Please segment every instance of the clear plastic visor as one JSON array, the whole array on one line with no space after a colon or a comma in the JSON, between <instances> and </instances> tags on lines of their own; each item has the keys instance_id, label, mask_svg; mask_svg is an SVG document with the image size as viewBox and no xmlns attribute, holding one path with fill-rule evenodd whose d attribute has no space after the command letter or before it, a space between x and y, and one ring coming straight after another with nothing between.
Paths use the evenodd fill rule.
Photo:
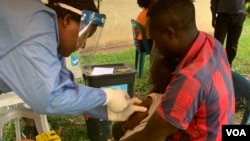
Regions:
<instances>
[{"instance_id":1,"label":"clear plastic visor","mask_svg":"<svg viewBox=\"0 0 250 141\"><path fill-rule=\"evenodd\" d=\"M99 38L101 34L103 26L104 26L105 18L106 18L105 15L96 13L91 11L85 10L83 10L83 11L80 24L78 38L77 45L77 49L82 48L84 48L86 44L87 39L91 37L96 38L94 41L97 43L99 42ZM97 36L92 36L95 34Z\"/></svg>"}]
</instances>

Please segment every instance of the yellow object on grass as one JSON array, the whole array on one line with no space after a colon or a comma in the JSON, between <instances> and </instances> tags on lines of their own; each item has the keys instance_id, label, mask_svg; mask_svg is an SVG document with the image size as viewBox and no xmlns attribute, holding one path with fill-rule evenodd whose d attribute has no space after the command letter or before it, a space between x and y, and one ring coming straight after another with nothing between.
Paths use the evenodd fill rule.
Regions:
<instances>
[{"instance_id":1,"label":"yellow object on grass","mask_svg":"<svg viewBox=\"0 0 250 141\"><path fill-rule=\"evenodd\" d=\"M36 136L36 141L61 141L61 138L54 132L56 131L51 130L53 131L50 131L44 132Z\"/></svg>"}]
</instances>

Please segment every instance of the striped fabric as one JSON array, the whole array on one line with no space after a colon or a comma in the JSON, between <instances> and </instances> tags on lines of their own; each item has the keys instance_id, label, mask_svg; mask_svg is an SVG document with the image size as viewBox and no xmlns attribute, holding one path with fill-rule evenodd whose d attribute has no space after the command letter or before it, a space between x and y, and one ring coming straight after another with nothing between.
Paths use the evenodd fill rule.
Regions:
<instances>
[{"instance_id":1,"label":"striped fabric","mask_svg":"<svg viewBox=\"0 0 250 141\"><path fill-rule=\"evenodd\" d=\"M176 127L180 129L179 131L167 139L172 140L190 140L195 141L205 140L214 141L216 140L221 141L222 134L221 129L223 124L233 124L234 106L234 92L230 68L227 59L225 51L221 44L211 36L200 31L199 35L188 52L185 58L179 64L170 83L167 87L162 102L157 109L158 114L167 121Z\"/></svg>"}]
</instances>

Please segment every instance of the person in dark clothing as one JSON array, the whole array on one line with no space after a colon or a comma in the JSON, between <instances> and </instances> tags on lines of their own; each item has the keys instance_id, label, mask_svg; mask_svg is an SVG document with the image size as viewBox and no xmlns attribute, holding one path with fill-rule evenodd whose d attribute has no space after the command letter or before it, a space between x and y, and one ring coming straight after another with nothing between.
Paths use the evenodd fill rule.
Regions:
<instances>
[{"instance_id":1,"label":"person in dark clothing","mask_svg":"<svg viewBox=\"0 0 250 141\"><path fill-rule=\"evenodd\" d=\"M245 4L250 0L211 0L210 3L211 3L210 10L211 8L212 18L212 25L214 28L214 37L218 40L219 40L223 45L226 37L226 40L225 45L229 63L232 66L233 61L237 53L238 44L242 31L243 26L245 19Z\"/></svg>"}]
</instances>

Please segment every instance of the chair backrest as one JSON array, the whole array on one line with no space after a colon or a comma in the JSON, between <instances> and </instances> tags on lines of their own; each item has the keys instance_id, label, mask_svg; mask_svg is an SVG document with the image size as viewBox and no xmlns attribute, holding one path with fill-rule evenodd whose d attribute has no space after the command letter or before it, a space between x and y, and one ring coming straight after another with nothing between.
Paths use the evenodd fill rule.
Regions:
<instances>
[{"instance_id":1,"label":"chair backrest","mask_svg":"<svg viewBox=\"0 0 250 141\"><path fill-rule=\"evenodd\" d=\"M150 53L149 45L146 37L146 33L144 28L143 25L142 25L135 20L133 19L131 19L132 28L133 34L134 43L136 47L136 49L140 52L142 52L140 48L140 44L137 38L138 36L138 30L141 31L142 37L142 41L145 52Z\"/></svg>"}]
</instances>

